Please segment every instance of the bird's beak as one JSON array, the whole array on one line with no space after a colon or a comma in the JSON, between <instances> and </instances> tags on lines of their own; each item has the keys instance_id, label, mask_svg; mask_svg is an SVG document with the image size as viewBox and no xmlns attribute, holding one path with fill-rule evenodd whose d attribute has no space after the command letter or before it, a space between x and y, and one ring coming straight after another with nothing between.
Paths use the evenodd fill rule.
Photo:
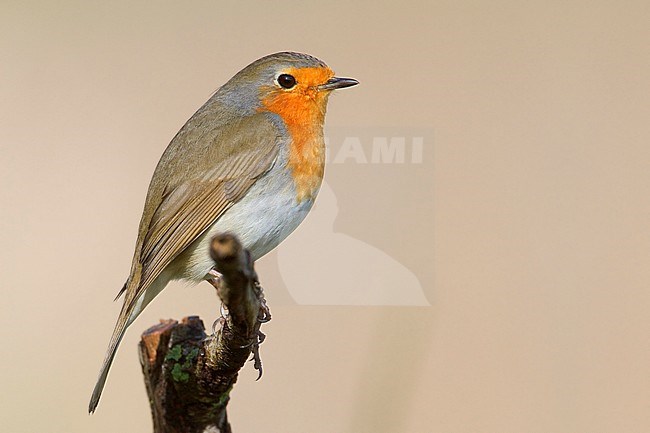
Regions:
<instances>
[{"instance_id":1,"label":"bird's beak","mask_svg":"<svg viewBox=\"0 0 650 433\"><path fill-rule=\"evenodd\" d=\"M359 84L357 80L350 78L333 77L325 83L318 86L318 90L332 90L349 87Z\"/></svg>"}]
</instances>

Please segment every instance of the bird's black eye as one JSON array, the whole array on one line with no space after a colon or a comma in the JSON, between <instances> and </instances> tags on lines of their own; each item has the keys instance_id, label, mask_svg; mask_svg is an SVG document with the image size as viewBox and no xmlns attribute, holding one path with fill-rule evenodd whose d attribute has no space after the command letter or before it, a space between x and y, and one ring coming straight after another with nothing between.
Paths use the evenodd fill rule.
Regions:
<instances>
[{"instance_id":1,"label":"bird's black eye","mask_svg":"<svg viewBox=\"0 0 650 433\"><path fill-rule=\"evenodd\" d=\"M278 76L277 80L279 85L285 89L289 89L293 88L296 84L296 79L292 75L286 74L282 74Z\"/></svg>"}]
</instances>

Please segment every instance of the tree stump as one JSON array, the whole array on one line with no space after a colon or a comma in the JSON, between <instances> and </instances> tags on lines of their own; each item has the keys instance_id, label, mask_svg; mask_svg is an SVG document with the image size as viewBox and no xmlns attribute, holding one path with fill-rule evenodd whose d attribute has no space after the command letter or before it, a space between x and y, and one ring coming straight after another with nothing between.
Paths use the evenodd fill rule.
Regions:
<instances>
[{"instance_id":1,"label":"tree stump","mask_svg":"<svg viewBox=\"0 0 650 433\"><path fill-rule=\"evenodd\" d=\"M231 428L227 418L226 408L239 371L253 352L255 359L255 367L261 372L258 351L263 335L259 332L260 324L270 318L250 255L233 235L223 234L215 237L211 244L211 254L216 264L215 268L221 275L220 280L212 282L228 312L215 323L213 335L207 336L202 320L195 316L185 317L180 323L174 320L163 321L143 332L139 346L140 360L153 416L154 433L231 433Z\"/></svg>"}]
</instances>

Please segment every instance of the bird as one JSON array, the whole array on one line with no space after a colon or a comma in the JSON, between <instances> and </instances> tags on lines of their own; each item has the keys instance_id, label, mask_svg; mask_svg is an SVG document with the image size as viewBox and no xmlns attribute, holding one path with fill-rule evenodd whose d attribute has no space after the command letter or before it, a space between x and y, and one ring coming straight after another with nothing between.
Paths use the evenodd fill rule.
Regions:
<instances>
[{"instance_id":1,"label":"bird","mask_svg":"<svg viewBox=\"0 0 650 433\"><path fill-rule=\"evenodd\" d=\"M237 236L255 261L271 251L301 223L311 209L321 186L325 165L324 121L329 96L333 90L359 85L356 79L337 77L324 62L308 54L284 51L265 56L244 67L214 93L190 118L172 139L156 166L147 192L129 275L116 300L123 295L124 299L89 405L89 414L96 409L117 349L127 329L151 301L173 280L197 282L212 279L214 263L209 254L209 242L217 233L230 232Z\"/></svg>"}]
</instances>

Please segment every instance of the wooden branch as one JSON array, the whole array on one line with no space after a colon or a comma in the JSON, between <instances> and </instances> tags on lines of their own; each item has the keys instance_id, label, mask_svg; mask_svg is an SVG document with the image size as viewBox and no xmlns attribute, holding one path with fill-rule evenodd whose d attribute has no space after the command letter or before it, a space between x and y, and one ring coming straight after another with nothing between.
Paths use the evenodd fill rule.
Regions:
<instances>
[{"instance_id":1,"label":"wooden branch","mask_svg":"<svg viewBox=\"0 0 650 433\"><path fill-rule=\"evenodd\" d=\"M253 350L257 351L260 320L267 311L250 255L233 235L224 234L214 237L211 246L211 255L216 264L215 268L221 275L219 282L213 281L218 294L229 313L217 320L214 335L207 337L202 320L195 316L186 317L179 323L174 320L163 321L144 332L139 345L140 359L153 417L154 433L231 433L231 428L227 419L226 408L232 388L237 379L238 372L245 363ZM261 373L261 365L257 356L256 365Z\"/></svg>"}]
</instances>

